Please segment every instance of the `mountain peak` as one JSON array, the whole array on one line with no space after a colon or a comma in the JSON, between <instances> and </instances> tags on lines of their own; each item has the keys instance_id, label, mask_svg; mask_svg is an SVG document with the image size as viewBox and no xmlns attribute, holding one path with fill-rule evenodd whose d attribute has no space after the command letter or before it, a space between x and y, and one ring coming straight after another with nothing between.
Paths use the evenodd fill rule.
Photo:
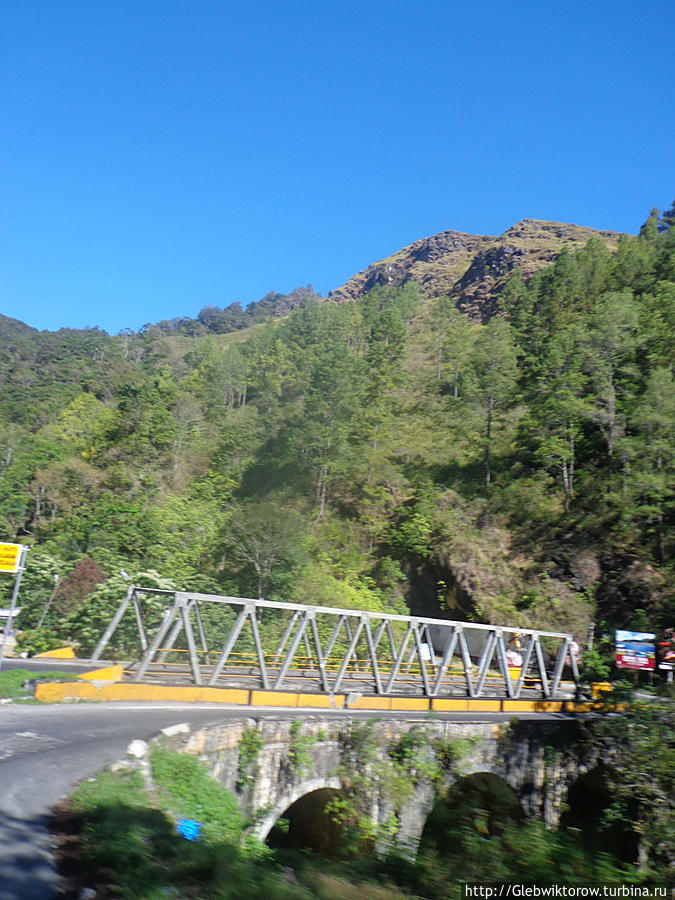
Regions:
<instances>
[{"instance_id":1,"label":"mountain peak","mask_svg":"<svg viewBox=\"0 0 675 900\"><path fill-rule=\"evenodd\" d=\"M485 319L493 313L496 297L508 274L515 268L520 268L527 279L534 271L552 263L565 246L574 251L585 245L591 237L597 237L613 249L621 236L617 232L599 230L572 224L526 218L511 226L499 236L469 234L450 229L418 240L388 257L372 264L351 278L342 286L330 292L327 299L337 302L356 300L375 287L399 284L412 280L419 284L422 293L427 299L444 294L454 295L458 307L474 318Z\"/></svg>"}]
</instances>

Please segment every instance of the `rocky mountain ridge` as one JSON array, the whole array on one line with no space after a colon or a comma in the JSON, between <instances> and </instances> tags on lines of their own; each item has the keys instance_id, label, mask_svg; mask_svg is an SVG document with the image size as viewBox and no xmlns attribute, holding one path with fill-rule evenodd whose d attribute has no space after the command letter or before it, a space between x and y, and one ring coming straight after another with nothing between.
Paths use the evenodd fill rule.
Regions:
<instances>
[{"instance_id":1,"label":"rocky mountain ridge","mask_svg":"<svg viewBox=\"0 0 675 900\"><path fill-rule=\"evenodd\" d=\"M459 309L475 319L485 320L493 314L498 295L508 275L519 267L526 278L554 261L565 247L573 253L595 237L614 250L621 235L613 231L606 231L570 224L538 220L527 218L517 223L498 236L471 234L449 230L418 240L388 257L372 264L348 280L345 284L329 293L327 299L339 303L356 300L377 286L398 285L411 280L418 283L423 294L427 299L445 294L452 295Z\"/></svg>"}]
</instances>

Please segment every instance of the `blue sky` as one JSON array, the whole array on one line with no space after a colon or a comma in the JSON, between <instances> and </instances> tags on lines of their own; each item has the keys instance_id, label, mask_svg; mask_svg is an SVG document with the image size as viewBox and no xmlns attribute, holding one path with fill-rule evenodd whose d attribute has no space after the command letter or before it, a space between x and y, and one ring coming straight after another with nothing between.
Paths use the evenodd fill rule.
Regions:
<instances>
[{"instance_id":1,"label":"blue sky","mask_svg":"<svg viewBox=\"0 0 675 900\"><path fill-rule=\"evenodd\" d=\"M270 290L288 291L310 281L323 295L362 268L414 240L445 229L497 234L524 216L636 232L652 206L669 207L675 195L673 44L675 12L671 2L411 0L281 0L277 2L186 0L25 0L4 2L0 30L0 185L3 213L0 229L0 311L40 328L99 326L113 332L180 315L195 316L202 306L258 299Z\"/></svg>"}]
</instances>

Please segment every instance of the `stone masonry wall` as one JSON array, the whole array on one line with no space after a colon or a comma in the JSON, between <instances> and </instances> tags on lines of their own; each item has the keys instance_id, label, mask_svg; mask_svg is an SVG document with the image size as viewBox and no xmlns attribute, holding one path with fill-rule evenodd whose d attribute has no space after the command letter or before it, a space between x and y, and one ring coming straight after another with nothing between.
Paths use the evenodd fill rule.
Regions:
<instances>
[{"instance_id":1,"label":"stone masonry wall","mask_svg":"<svg viewBox=\"0 0 675 900\"><path fill-rule=\"evenodd\" d=\"M382 826L395 816L398 826L396 843L414 853L439 787L446 788L458 777L484 771L502 777L517 794L526 815L556 826L571 783L596 763L584 757L575 738L574 722L520 722L509 726L486 723L458 723L433 720L423 722L389 718L370 723L369 733L379 748L377 754L384 760L388 749L410 731L423 729L429 755L445 743L462 748L455 765L446 772L442 785L416 780L412 797L398 810L375 774L367 796L372 824ZM299 719L241 718L168 738L173 748L199 757L207 763L212 777L234 792L253 824L252 831L263 841L276 821L299 798L321 788L341 789L351 729L363 728L363 719L309 717ZM261 745L254 762L243 769L240 756L242 738L246 732L256 731Z\"/></svg>"}]
</instances>

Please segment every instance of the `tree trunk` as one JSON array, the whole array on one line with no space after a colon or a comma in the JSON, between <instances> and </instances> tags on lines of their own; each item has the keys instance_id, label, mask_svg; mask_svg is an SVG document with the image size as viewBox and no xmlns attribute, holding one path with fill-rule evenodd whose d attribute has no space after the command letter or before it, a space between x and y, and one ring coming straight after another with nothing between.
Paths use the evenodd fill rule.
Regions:
<instances>
[{"instance_id":1,"label":"tree trunk","mask_svg":"<svg viewBox=\"0 0 675 900\"><path fill-rule=\"evenodd\" d=\"M487 414L487 418L486 437L484 457L485 479L485 485L487 491L489 489L491 478L490 458L491 440L492 419L493 409L493 399L491 396L488 401Z\"/></svg>"},{"instance_id":2,"label":"tree trunk","mask_svg":"<svg viewBox=\"0 0 675 900\"><path fill-rule=\"evenodd\" d=\"M608 473L611 474L612 470L613 454L616 438L616 393L613 381L613 377L610 373L609 382L609 387L607 399L607 448L608 454L607 463Z\"/></svg>"},{"instance_id":3,"label":"tree trunk","mask_svg":"<svg viewBox=\"0 0 675 900\"><path fill-rule=\"evenodd\" d=\"M564 494L563 496L564 512L566 516L569 513L570 499L570 486L568 465L567 461L563 459L561 463L561 467L563 487Z\"/></svg>"},{"instance_id":4,"label":"tree trunk","mask_svg":"<svg viewBox=\"0 0 675 900\"><path fill-rule=\"evenodd\" d=\"M649 854L645 843L642 837L640 837L638 842L637 855L637 867L638 873L644 873L648 871L649 865Z\"/></svg>"},{"instance_id":5,"label":"tree trunk","mask_svg":"<svg viewBox=\"0 0 675 900\"><path fill-rule=\"evenodd\" d=\"M320 480L319 509L319 518L323 517L325 509L327 485L327 469L325 466L322 470Z\"/></svg>"},{"instance_id":6,"label":"tree trunk","mask_svg":"<svg viewBox=\"0 0 675 900\"><path fill-rule=\"evenodd\" d=\"M258 559L252 559L254 568L256 572L257 580L257 591L258 599L260 600L264 599L264 582L262 568Z\"/></svg>"},{"instance_id":7,"label":"tree trunk","mask_svg":"<svg viewBox=\"0 0 675 900\"><path fill-rule=\"evenodd\" d=\"M184 436L182 433L174 443L173 466L173 470L174 476L177 471L179 463L180 456L184 440Z\"/></svg>"},{"instance_id":8,"label":"tree trunk","mask_svg":"<svg viewBox=\"0 0 675 900\"><path fill-rule=\"evenodd\" d=\"M565 516L569 513L571 503L574 493L574 456L575 452L574 429L574 425L572 421L565 423L565 430L567 434L569 450L569 459L561 459L561 469L564 497L563 499Z\"/></svg>"}]
</instances>

